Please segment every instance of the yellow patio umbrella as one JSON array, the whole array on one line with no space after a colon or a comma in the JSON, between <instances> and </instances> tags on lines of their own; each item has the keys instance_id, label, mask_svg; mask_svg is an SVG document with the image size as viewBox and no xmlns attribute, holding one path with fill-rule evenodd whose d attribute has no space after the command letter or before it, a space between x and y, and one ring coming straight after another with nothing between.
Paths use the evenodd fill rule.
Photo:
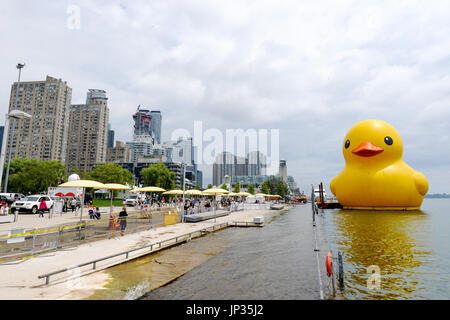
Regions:
<instances>
[{"instance_id":1,"label":"yellow patio umbrella","mask_svg":"<svg viewBox=\"0 0 450 320\"><path fill-rule=\"evenodd\" d=\"M174 189L176 190L172 190L164 192L161 194L170 195L174 195L183 194L183 192L184 191L180 190Z\"/></svg>"},{"instance_id":2,"label":"yellow patio umbrella","mask_svg":"<svg viewBox=\"0 0 450 320\"><path fill-rule=\"evenodd\" d=\"M110 208L110 214L112 214L112 206L113 208L112 201L112 190L128 190L131 188L127 186L126 185L113 183L107 183L109 184L105 184L106 188L101 188L104 189L111 190L110 195L110 201L111 199Z\"/></svg>"},{"instance_id":3,"label":"yellow patio umbrella","mask_svg":"<svg viewBox=\"0 0 450 320\"><path fill-rule=\"evenodd\" d=\"M162 188L154 186L150 186L146 187L138 188L136 190L139 192L165 192L166 190ZM153 202L153 198L152 196L152 200Z\"/></svg>"},{"instance_id":4,"label":"yellow patio umbrella","mask_svg":"<svg viewBox=\"0 0 450 320\"><path fill-rule=\"evenodd\" d=\"M246 192L239 192L238 195L241 196L246 196L244 197L249 196L250 196L253 194Z\"/></svg>"},{"instance_id":5,"label":"yellow patio umbrella","mask_svg":"<svg viewBox=\"0 0 450 320\"><path fill-rule=\"evenodd\" d=\"M81 206L80 215L80 223L82 219L83 208L85 195L85 188L108 189L106 185L100 182L92 180L76 180L74 181L69 181L58 186L61 187L82 187L83 189L83 193Z\"/></svg>"},{"instance_id":6,"label":"yellow patio umbrella","mask_svg":"<svg viewBox=\"0 0 450 320\"><path fill-rule=\"evenodd\" d=\"M218 188L209 188L211 189L207 189L202 192L203 195L213 195L228 194L229 192L229 191L224 189Z\"/></svg>"},{"instance_id":7,"label":"yellow patio umbrella","mask_svg":"<svg viewBox=\"0 0 450 320\"><path fill-rule=\"evenodd\" d=\"M255 194L255 196L261 196L265 197L269 195L262 193L257 193L259 194Z\"/></svg>"},{"instance_id":8,"label":"yellow patio umbrella","mask_svg":"<svg viewBox=\"0 0 450 320\"><path fill-rule=\"evenodd\" d=\"M229 196L234 197L241 196L239 195L241 194L232 192L226 195Z\"/></svg>"},{"instance_id":9,"label":"yellow patio umbrella","mask_svg":"<svg viewBox=\"0 0 450 320\"><path fill-rule=\"evenodd\" d=\"M146 187L145 187L134 189L137 190L139 192L165 192L166 190L162 188L158 187L150 186Z\"/></svg>"},{"instance_id":10,"label":"yellow patio umbrella","mask_svg":"<svg viewBox=\"0 0 450 320\"><path fill-rule=\"evenodd\" d=\"M230 192L224 189L218 188L211 188L209 189L205 190L201 193L204 195L215 195L213 196L227 194ZM216 222L216 212L215 207L216 199L214 196L214 222Z\"/></svg>"},{"instance_id":11,"label":"yellow patio umbrella","mask_svg":"<svg viewBox=\"0 0 450 320\"><path fill-rule=\"evenodd\" d=\"M185 193L187 195L202 195L202 191L193 189L194 190L186 190Z\"/></svg>"}]
</instances>

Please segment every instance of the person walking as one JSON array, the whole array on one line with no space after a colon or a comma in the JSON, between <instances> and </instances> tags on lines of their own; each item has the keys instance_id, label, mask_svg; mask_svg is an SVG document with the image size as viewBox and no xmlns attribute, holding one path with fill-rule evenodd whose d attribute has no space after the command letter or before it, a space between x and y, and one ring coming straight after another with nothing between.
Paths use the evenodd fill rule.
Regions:
<instances>
[{"instance_id":1,"label":"person walking","mask_svg":"<svg viewBox=\"0 0 450 320\"><path fill-rule=\"evenodd\" d=\"M44 197L42 197L41 200L39 207L40 212L39 213L39 217L44 217L44 211L48 209L46 203L44 199Z\"/></svg>"},{"instance_id":2,"label":"person walking","mask_svg":"<svg viewBox=\"0 0 450 320\"><path fill-rule=\"evenodd\" d=\"M123 236L127 225L127 221L126 217L128 216L125 205L124 207L123 205L122 211L119 214L119 220L120 224L121 234Z\"/></svg>"},{"instance_id":3,"label":"person walking","mask_svg":"<svg viewBox=\"0 0 450 320\"><path fill-rule=\"evenodd\" d=\"M72 213L76 212L75 211L77 202L75 198L72 198L71 203L71 205Z\"/></svg>"},{"instance_id":4,"label":"person walking","mask_svg":"<svg viewBox=\"0 0 450 320\"><path fill-rule=\"evenodd\" d=\"M64 199L63 202L64 200L63 205L63 211L65 214L68 210L68 199Z\"/></svg>"}]
</instances>

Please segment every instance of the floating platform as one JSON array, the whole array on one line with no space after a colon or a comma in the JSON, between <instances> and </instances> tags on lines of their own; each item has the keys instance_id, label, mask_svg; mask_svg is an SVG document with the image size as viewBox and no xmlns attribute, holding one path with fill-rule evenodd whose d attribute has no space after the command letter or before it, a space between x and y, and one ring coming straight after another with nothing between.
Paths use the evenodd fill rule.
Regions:
<instances>
[{"instance_id":1,"label":"floating platform","mask_svg":"<svg viewBox=\"0 0 450 320\"><path fill-rule=\"evenodd\" d=\"M270 207L270 209L275 210L280 210L284 208L284 205L280 204L271 204Z\"/></svg>"},{"instance_id":2,"label":"floating platform","mask_svg":"<svg viewBox=\"0 0 450 320\"><path fill-rule=\"evenodd\" d=\"M317 203L319 208L324 209L341 209L343 208L341 204L339 202L335 201L326 201L322 203L320 202Z\"/></svg>"},{"instance_id":3,"label":"floating platform","mask_svg":"<svg viewBox=\"0 0 450 320\"><path fill-rule=\"evenodd\" d=\"M199 213L195 214L185 215L184 217L184 221L187 222L197 222L216 218L229 215L230 213L229 211L221 210L217 210L216 212L212 211Z\"/></svg>"}]
</instances>

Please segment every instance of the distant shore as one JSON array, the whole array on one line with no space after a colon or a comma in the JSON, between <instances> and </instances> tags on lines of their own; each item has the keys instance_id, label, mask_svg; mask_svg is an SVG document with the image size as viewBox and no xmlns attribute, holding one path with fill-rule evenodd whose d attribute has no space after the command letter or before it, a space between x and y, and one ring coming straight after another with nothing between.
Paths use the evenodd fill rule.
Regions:
<instances>
[{"instance_id":1,"label":"distant shore","mask_svg":"<svg viewBox=\"0 0 450 320\"><path fill-rule=\"evenodd\" d=\"M443 194L428 194L423 197L425 198L450 198L450 194L445 193Z\"/></svg>"}]
</instances>

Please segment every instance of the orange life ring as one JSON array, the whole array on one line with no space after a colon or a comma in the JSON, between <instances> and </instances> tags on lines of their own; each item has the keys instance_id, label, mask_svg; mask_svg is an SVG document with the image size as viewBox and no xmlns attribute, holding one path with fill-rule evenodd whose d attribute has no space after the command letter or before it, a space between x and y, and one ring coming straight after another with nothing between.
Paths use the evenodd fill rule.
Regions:
<instances>
[{"instance_id":1,"label":"orange life ring","mask_svg":"<svg viewBox=\"0 0 450 320\"><path fill-rule=\"evenodd\" d=\"M330 277L332 273L332 256L331 252L328 252L326 260L327 274L328 277Z\"/></svg>"}]
</instances>

